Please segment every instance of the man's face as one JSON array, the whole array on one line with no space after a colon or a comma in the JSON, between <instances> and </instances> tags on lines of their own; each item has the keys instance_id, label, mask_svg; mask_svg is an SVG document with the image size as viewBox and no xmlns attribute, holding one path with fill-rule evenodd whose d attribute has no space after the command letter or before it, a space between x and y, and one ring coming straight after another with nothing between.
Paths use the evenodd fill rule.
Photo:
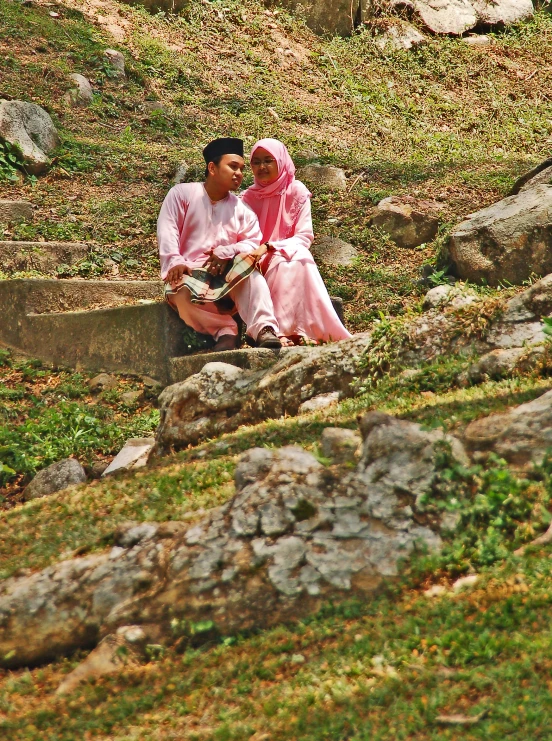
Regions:
<instances>
[{"instance_id":1,"label":"man's face","mask_svg":"<svg viewBox=\"0 0 552 741\"><path fill-rule=\"evenodd\" d=\"M211 176L218 186L222 189L226 189L230 191L238 190L243 180L243 174L245 162L243 158L238 155L232 154L225 154L222 158L219 164L209 163L208 169Z\"/></svg>"}]
</instances>

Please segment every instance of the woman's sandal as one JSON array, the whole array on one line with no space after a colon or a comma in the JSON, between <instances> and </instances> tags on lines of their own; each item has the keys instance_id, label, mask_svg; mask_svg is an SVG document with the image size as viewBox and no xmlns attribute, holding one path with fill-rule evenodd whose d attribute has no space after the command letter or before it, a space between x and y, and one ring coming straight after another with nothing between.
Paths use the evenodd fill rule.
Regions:
<instances>
[{"instance_id":1,"label":"woman's sandal","mask_svg":"<svg viewBox=\"0 0 552 741\"><path fill-rule=\"evenodd\" d=\"M282 347L293 347L295 344L291 338L284 336L280 336L281 344L282 342Z\"/></svg>"},{"instance_id":2,"label":"woman's sandal","mask_svg":"<svg viewBox=\"0 0 552 741\"><path fill-rule=\"evenodd\" d=\"M301 346L315 346L320 345L318 341L308 337L304 336L300 336L297 344Z\"/></svg>"}]
</instances>

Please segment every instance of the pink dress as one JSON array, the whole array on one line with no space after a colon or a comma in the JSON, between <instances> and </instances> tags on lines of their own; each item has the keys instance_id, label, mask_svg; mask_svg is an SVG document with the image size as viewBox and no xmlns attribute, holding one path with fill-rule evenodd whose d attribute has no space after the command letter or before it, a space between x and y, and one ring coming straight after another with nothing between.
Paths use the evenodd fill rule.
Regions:
<instances>
[{"instance_id":1,"label":"pink dress","mask_svg":"<svg viewBox=\"0 0 552 741\"><path fill-rule=\"evenodd\" d=\"M352 336L345 328L336 313L310 250L314 238L311 215L310 194L306 187L294 178L295 168L285 146L279 140L265 139L258 142L252 149L251 158L257 148L262 147L277 160L279 174L276 182L265 185L257 182L244 192L242 198L258 216L264 242L268 242L273 248L261 262L260 268L268 283L281 336L292 337L297 335L325 342L341 340Z\"/></svg>"}]
</instances>

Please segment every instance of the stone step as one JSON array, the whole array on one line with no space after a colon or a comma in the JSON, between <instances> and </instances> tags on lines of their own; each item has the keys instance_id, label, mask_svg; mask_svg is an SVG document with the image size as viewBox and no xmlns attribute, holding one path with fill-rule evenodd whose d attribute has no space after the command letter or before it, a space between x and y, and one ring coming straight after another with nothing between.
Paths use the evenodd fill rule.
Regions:
<instances>
[{"instance_id":1,"label":"stone step","mask_svg":"<svg viewBox=\"0 0 552 741\"><path fill-rule=\"evenodd\" d=\"M0 199L0 224L9 224L22 221L29 222L33 220L33 206L31 202L20 200L15 201L13 200Z\"/></svg>"},{"instance_id":2,"label":"stone step","mask_svg":"<svg viewBox=\"0 0 552 741\"><path fill-rule=\"evenodd\" d=\"M169 375L172 383L180 382L201 371L206 364L212 362L223 362L243 369L256 371L268 368L290 353L301 353L309 351L309 347L290 347L277 350L261 348L244 348L231 351L198 353L179 357L171 357L169 365Z\"/></svg>"},{"instance_id":3,"label":"stone step","mask_svg":"<svg viewBox=\"0 0 552 741\"><path fill-rule=\"evenodd\" d=\"M73 265L86 258L89 251L89 246L83 243L57 242L0 241L0 269L4 272L12 272L33 270L43 273L54 273L59 265Z\"/></svg>"}]
</instances>

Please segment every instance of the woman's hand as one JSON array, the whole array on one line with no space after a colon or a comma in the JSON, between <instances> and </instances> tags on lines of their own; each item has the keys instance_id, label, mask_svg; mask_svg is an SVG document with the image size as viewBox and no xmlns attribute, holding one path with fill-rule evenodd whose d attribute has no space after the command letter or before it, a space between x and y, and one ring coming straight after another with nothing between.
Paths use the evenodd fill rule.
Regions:
<instances>
[{"instance_id":1,"label":"woman's hand","mask_svg":"<svg viewBox=\"0 0 552 741\"><path fill-rule=\"evenodd\" d=\"M165 281L172 285L176 285L181 280L184 275L189 275L191 272L189 268L185 265L179 264L170 269L168 273Z\"/></svg>"}]
</instances>

